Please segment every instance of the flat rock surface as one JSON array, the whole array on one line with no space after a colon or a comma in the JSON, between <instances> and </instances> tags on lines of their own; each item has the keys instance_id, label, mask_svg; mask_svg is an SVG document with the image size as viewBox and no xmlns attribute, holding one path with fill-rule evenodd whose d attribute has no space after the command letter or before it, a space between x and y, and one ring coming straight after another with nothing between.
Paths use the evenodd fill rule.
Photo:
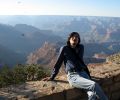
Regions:
<instances>
[{"instance_id":1,"label":"flat rock surface","mask_svg":"<svg viewBox=\"0 0 120 100\"><path fill-rule=\"evenodd\" d=\"M34 81L23 83L25 84L14 85L4 88L0 88L0 100L12 99L13 100L29 100L31 99L40 97L45 95L49 95L54 93L61 92L65 90L73 88L69 85L69 84L67 80L65 73L64 75L58 76L56 77L56 81L50 82L52 81ZM120 74L120 64L103 63L101 64L90 64L88 65L92 76L99 79L109 78L113 76L115 76L119 74Z\"/></svg>"}]
</instances>

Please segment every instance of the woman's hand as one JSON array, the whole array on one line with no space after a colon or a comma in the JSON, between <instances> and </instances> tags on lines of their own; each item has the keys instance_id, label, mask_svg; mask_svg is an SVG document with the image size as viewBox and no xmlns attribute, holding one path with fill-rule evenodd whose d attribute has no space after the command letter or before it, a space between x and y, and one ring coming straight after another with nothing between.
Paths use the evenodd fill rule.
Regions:
<instances>
[{"instance_id":1,"label":"woman's hand","mask_svg":"<svg viewBox=\"0 0 120 100\"><path fill-rule=\"evenodd\" d=\"M49 77L45 77L47 78L43 78L42 81L54 81Z\"/></svg>"}]
</instances>

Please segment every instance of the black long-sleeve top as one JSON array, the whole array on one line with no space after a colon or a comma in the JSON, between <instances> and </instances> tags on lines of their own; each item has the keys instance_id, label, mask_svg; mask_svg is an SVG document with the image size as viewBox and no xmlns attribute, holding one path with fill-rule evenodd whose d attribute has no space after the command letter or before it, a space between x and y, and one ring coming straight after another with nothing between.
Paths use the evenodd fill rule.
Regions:
<instances>
[{"instance_id":1,"label":"black long-sleeve top","mask_svg":"<svg viewBox=\"0 0 120 100\"><path fill-rule=\"evenodd\" d=\"M78 56L82 61L83 62L84 47L82 44L79 45L74 48L69 47L71 46L65 46L61 47L59 53L56 64L55 65L52 72L51 77L52 80L55 78L58 73L61 66L64 61L65 68L66 74L69 70L73 69L77 69L75 70L79 72L83 67L85 68L86 67L85 64L81 63L81 61L79 61L79 60L73 52L73 49L75 51ZM88 74L90 73L88 72L87 72Z\"/></svg>"}]
</instances>

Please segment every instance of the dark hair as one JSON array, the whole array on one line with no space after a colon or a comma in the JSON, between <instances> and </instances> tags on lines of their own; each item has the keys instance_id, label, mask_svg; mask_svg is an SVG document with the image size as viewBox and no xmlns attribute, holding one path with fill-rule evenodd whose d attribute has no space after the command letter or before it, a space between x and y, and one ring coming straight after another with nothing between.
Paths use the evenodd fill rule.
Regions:
<instances>
[{"instance_id":1,"label":"dark hair","mask_svg":"<svg viewBox=\"0 0 120 100\"><path fill-rule=\"evenodd\" d=\"M78 37L78 44L76 45L79 45L81 41L80 36L78 32L74 32L70 33L70 34L67 41L67 45L70 46L70 38L75 35L79 36Z\"/></svg>"}]
</instances>

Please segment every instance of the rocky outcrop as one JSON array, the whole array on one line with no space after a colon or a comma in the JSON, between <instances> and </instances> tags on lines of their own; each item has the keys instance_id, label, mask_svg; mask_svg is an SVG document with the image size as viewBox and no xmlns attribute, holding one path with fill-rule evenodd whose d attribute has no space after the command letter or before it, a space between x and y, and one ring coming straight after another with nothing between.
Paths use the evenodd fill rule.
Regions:
<instances>
[{"instance_id":1,"label":"rocky outcrop","mask_svg":"<svg viewBox=\"0 0 120 100\"><path fill-rule=\"evenodd\" d=\"M106 62L111 63L113 63L120 64L120 51L119 53L111 55L112 56L107 57Z\"/></svg>"},{"instance_id":2,"label":"rocky outcrop","mask_svg":"<svg viewBox=\"0 0 120 100\"><path fill-rule=\"evenodd\" d=\"M68 82L65 73L64 75L58 76L57 76L55 81L54 82L48 81L35 81L27 82L23 84L19 85L13 85L9 87L3 88L0 89L0 98L2 98L4 100L8 99L20 100L56 100L56 98L59 100L87 100L87 96L84 91L80 89L76 89L70 86ZM119 96L120 90L120 64L113 64L107 63L104 63L100 64L89 64L89 69L91 73L93 80L97 81L103 89L109 98L109 100L120 100L120 94Z\"/></svg>"}]
</instances>

